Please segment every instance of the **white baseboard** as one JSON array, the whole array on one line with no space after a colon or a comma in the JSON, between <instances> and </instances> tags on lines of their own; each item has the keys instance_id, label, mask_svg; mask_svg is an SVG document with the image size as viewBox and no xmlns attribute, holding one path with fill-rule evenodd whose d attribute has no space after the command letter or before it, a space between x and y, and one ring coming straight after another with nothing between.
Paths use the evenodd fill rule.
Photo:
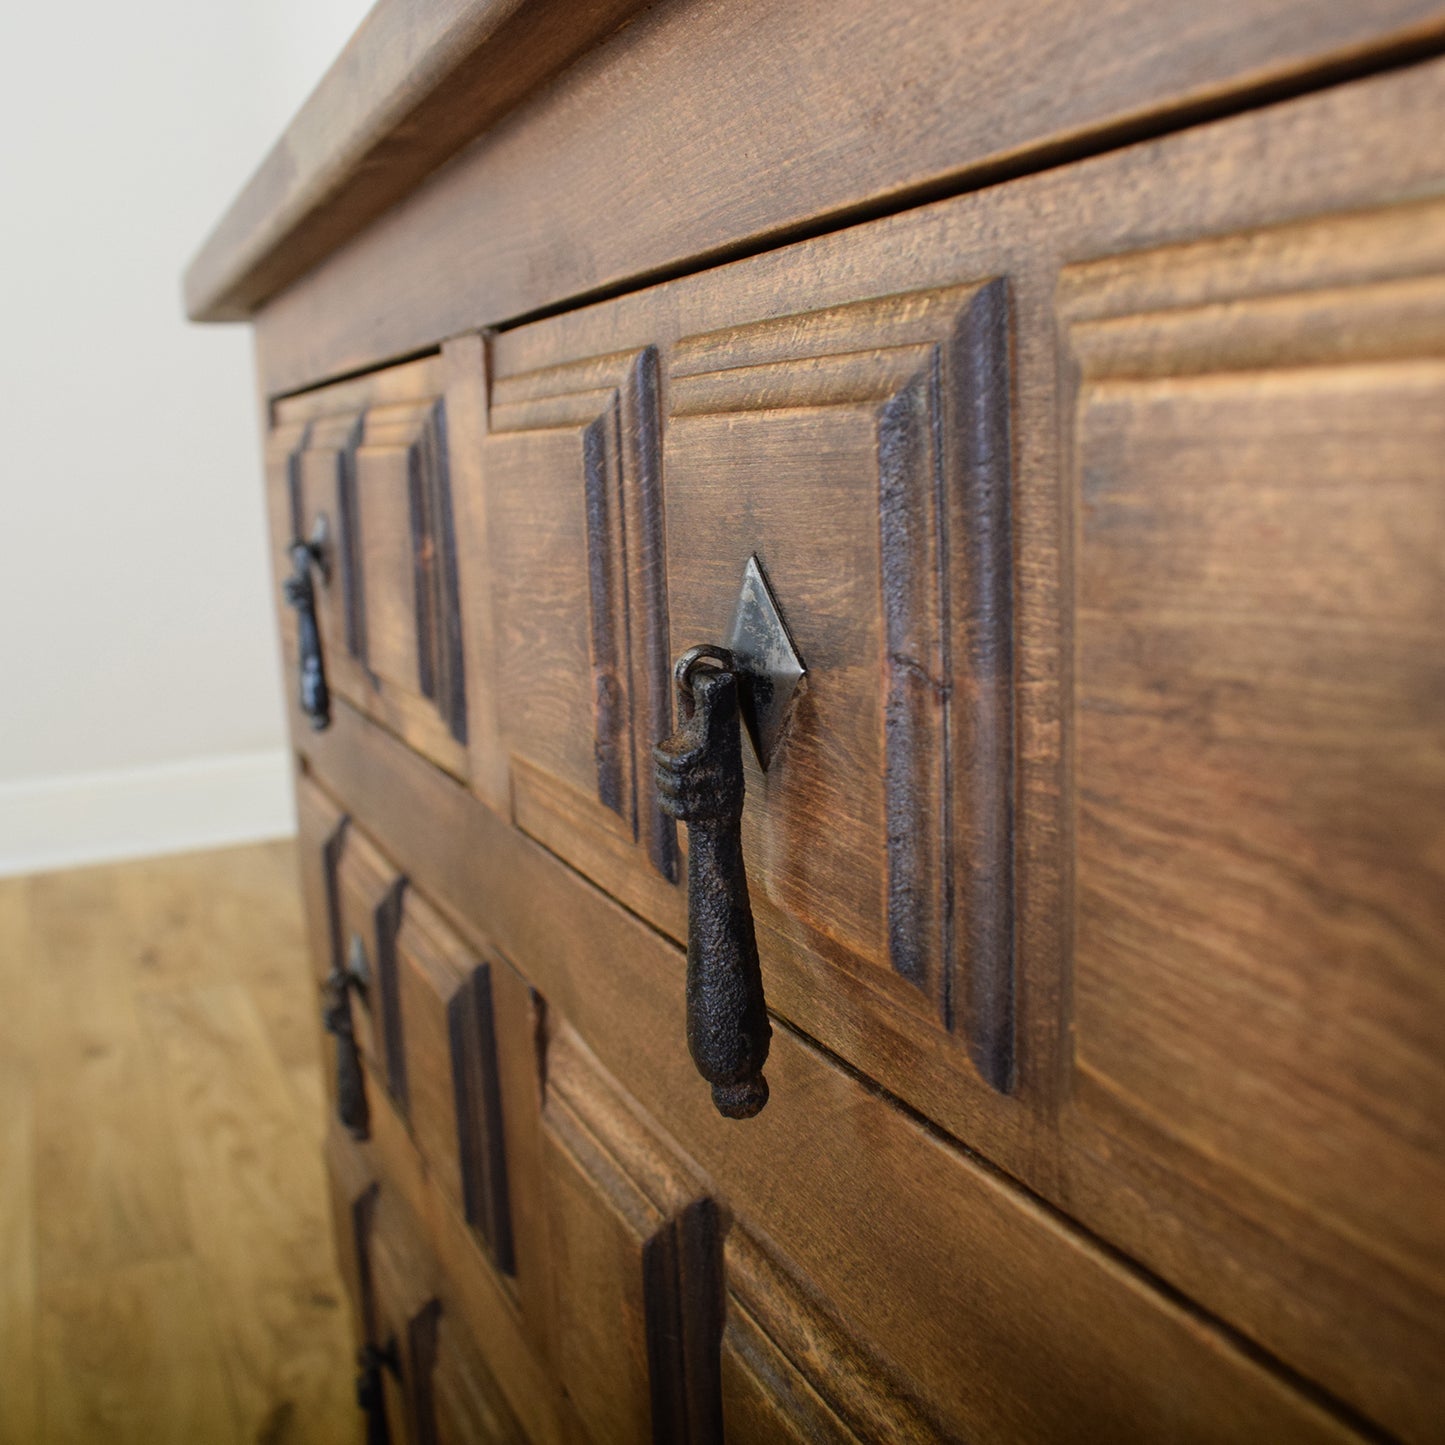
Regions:
<instances>
[{"instance_id":1,"label":"white baseboard","mask_svg":"<svg viewBox=\"0 0 1445 1445\"><path fill-rule=\"evenodd\" d=\"M228 755L146 767L0 784L0 877L289 836L296 830L290 756L285 748Z\"/></svg>"}]
</instances>

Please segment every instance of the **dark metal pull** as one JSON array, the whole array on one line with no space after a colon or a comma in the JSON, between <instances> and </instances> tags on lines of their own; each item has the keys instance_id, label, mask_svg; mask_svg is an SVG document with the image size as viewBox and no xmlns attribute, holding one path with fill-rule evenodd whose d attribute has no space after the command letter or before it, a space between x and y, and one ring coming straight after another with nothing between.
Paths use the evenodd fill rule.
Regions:
<instances>
[{"instance_id":1,"label":"dark metal pull","mask_svg":"<svg viewBox=\"0 0 1445 1445\"><path fill-rule=\"evenodd\" d=\"M721 1114L746 1119L759 1113L769 1098L763 1071L772 1032L767 1015L741 841L741 822L744 794L738 676L731 651L717 647L696 647L681 655L675 668L680 726L653 750L660 807L689 828L688 880L687 1037L690 1053L701 1075L712 1085L713 1101Z\"/></svg>"},{"instance_id":2,"label":"dark metal pull","mask_svg":"<svg viewBox=\"0 0 1445 1445\"><path fill-rule=\"evenodd\" d=\"M383 1369L390 1370L395 1375L399 1375L399 1363L395 1343L383 1350L368 1344L358 1352L357 1361L359 1372L356 1381L356 1403L366 1416L366 1445L390 1445L389 1428L385 1410Z\"/></svg>"},{"instance_id":3,"label":"dark metal pull","mask_svg":"<svg viewBox=\"0 0 1445 1445\"><path fill-rule=\"evenodd\" d=\"M323 1026L336 1040L337 1113L339 1120L354 1138L365 1141L369 1135L369 1115L360 1052L356 1042L351 1011L350 992L359 982L351 975L333 967L326 981L326 1004L323 1014Z\"/></svg>"},{"instance_id":4,"label":"dark metal pull","mask_svg":"<svg viewBox=\"0 0 1445 1445\"><path fill-rule=\"evenodd\" d=\"M325 575L324 532L318 522L318 531L310 542L296 538L288 546L293 572L283 583L286 601L296 611L298 626L299 680L300 705L314 730L324 730L330 724L330 695L326 679L316 610L313 568Z\"/></svg>"}]
</instances>

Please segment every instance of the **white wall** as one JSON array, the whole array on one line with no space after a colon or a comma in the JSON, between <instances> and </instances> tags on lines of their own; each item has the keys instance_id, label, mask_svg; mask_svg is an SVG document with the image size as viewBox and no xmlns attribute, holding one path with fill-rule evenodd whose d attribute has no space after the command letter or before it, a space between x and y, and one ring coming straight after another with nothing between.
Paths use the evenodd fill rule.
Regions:
<instances>
[{"instance_id":1,"label":"white wall","mask_svg":"<svg viewBox=\"0 0 1445 1445\"><path fill-rule=\"evenodd\" d=\"M78 0L68 5L4 5L0 27L0 429L0 874L284 833L292 826L260 471L260 447L249 337L245 327L193 327L182 319L179 276L191 255L366 11L361 0Z\"/></svg>"}]
</instances>

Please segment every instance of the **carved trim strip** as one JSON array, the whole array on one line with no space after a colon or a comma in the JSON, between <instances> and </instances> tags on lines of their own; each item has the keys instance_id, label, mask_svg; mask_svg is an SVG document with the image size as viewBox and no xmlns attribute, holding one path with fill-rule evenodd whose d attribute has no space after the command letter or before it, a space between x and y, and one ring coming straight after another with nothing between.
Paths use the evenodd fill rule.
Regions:
<instances>
[{"instance_id":1,"label":"carved trim strip","mask_svg":"<svg viewBox=\"0 0 1445 1445\"><path fill-rule=\"evenodd\" d=\"M948 948L949 906L945 862L948 852L947 670L940 425L940 347L932 339L880 350L859 346L871 338L849 308L741 329L735 355L766 357L758 364L685 375L674 380L674 417L835 406L876 406L879 527L884 659L884 768L887 877L886 948L893 970L933 1000L945 1025L950 1019ZM810 328L818 320L828 343L850 347L845 352L812 354L817 343ZM724 361L705 341L685 343L689 362L695 349ZM859 308L873 316L876 302Z\"/></svg>"},{"instance_id":2,"label":"carved trim strip","mask_svg":"<svg viewBox=\"0 0 1445 1445\"><path fill-rule=\"evenodd\" d=\"M349 654L364 664L367 657L365 616L355 453L361 443L366 414L359 412L344 417L323 419L313 423L309 446L314 449L328 447L335 448L336 486L338 517L334 519L337 536L336 547L342 583L346 646Z\"/></svg>"},{"instance_id":3,"label":"carved trim strip","mask_svg":"<svg viewBox=\"0 0 1445 1445\"><path fill-rule=\"evenodd\" d=\"M406 482L410 532L414 627L416 636L417 690L425 698L436 702L438 683L437 652L439 633L432 562L436 538L430 514L427 458L424 449L427 428L424 424L406 450Z\"/></svg>"},{"instance_id":4,"label":"carved trim strip","mask_svg":"<svg viewBox=\"0 0 1445 1445\"><path fill-rule=\"evenodd\" d=\"M402 1114L406 1115L408 1104L406 1064L401 1012L397 943L407 880L399 877L376 907L374 917L376 948L375 970L380 1004L382 1036L388 1087Z\"/></svg>"},{"instance_id":5,"label":"carved trim strip","mask_svg":"<svg viewBox=\"0 0 1445 1445\"><path fill-rule=\"evenodd\" d=\"M280 424L273 429L268 440L268 448L272 458L279 458L284 466L285 472L290 537L302 537L306 528L302 496L301 459L308 446L311 429L310 420Z\"/></svg>"},{"instance_id":6,"label":"carved trim strip","mask_svg":"<svg viewBox=\"0 0 1445 1445\"><path fill-rule=\"evenodd\" d=\"M699 1317L707 1301L721 1301L722 1271L718 1211L711 1198L701 1198L685 1206L642 1246L646 1334L654 1445L688 1442L692 1445L723 1445L719 1342L721 1309L716 1309L716 1321Z\"/></svg>"},{"instance_id":7,"label":"carved trim strip","mask_svg":"<svg viewBox=\"0 0 1445 1445\"><path fill-rule=\"evenodd\" d=\"M1011 1091L1016 1071L1014 808L1015 785L1012 533L1012 364L1008 284L999 277L981 288L967 306L953 337L948 394L961 447L948 523L948 573L953 591L951 651L955 689L950 708L953 797L954 953L965 961L949 1021L960 1016L972 1061L986 1080L999 1091Z\"/></svg>"},{"instance_id":8,"label":"carved trim strip","mask_svg":"<svg viewBox=\"0 0 1445 1445\"><path fill-rule=\"evenodd\" d=\"M945 1021L951 1017L950 972L947 962L948 905L943 863L948 841L946 714L948 686L946 621L941 570L945 551L941 514L942 471L936 432L940 406L940 361L937 348L929 348L924 367L886 402L878 417L879 518L886 689L884 702L888 952L894 970L934 998Z\"/></svg>"},{"instance_id":9,"label":"carved trim strip","mask_svg":"<svg viewBox=\"0 0 1445 1445\"><path fill-rule=\"evenodd\" d=\"M1009 304L1004 279L978 285L887 297L687 338L675 348L672 392L674 417L876 403L884 686L887 951L894 970L932 1000L945 1027L961 1033L975 1065L991 1086L1007 1092L1014 1077L1012 574Z\"/></svg>"},{"instance_id":10,"label":"carved trim strip","mask_svg":"<svg viewBox=\"0 0 1445 1445\"><path fill-rule=\"evenodd\" d=\"M448 1019L464 1215L469 1225L482 1236L499 1271L515 1273L515 1265L490 966L479 964L466 987L458 990L451 1003Z\"/></svg>"},{"instance_id":11,"label":"carved trim strip","mask_svg":"<svg viewBox=\"0 0 1445 1445\"><path fill-rule=\"evenodd\" d=\"M407 470L412 534L419 692L434 703L451 736L458 742L466 743L465 693L463 683L459 592L445 435L445 403L439 399L425 408L421 422L407 444Z\"/></svg>"},{"instance_id":12,"label":"carved trim strip","mask_svg":"<svg viewBox=\"0 0 1445 1445\"><path fill-rule=\"evenodd\" d=\"M445 402L438 400L424 443L433 462L431 471L434 481L432 509L439 641L438 654L442 680L437 703L453 738L464 746L468 740L464 659L456 532L451 487Z\"/></svg>"},{"instance_id":13,"label":"carved trim strip","mask_svg":"<svg viewBox=\"0 0 1445 1445\"><path fill-rule=\"evenodd\" d=\"M636 776L651 780L651 750L671 729L669 623L666 587L666 567L657 349L650 346L640 353L623 386L624 406L634 417L629 473L633 483L622 492L628 558L631 671L634 706L634 752ZM654 868L669 882L677 881L680 859L675 821L656 806L651 786L644 788L646 803L639 811L638 830Z\"/></svg>"},{"instance_id":14,"label":"carved trim strip","mask_svg":"<svg viewBox=\"0 0 1445 1445\"><path fill-rule=\"evenodd\" d=\"M602 804L635 825L637 806L631 764L629 698L625 679L627 615L625 584L618 574L624 563L620 500L620 468L614 465L620 443L617 400L614 392L608 407L583 431L583 483L586 524L589 635L594 711L594 752L597 774L597 795Z\"/></svg>"}]
</instances>

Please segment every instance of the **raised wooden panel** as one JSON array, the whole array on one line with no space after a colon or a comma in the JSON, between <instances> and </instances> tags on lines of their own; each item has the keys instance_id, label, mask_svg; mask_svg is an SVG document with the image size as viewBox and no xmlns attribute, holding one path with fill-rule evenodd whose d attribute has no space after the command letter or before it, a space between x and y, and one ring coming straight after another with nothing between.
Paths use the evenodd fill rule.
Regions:
<instances>
[{"instance_id":1,"label":"raised wooden panel","mask_svg":"<svg viewBox=\"0 0 1445 1445\"><path fill-rule=\"evenodd\" d=\"M554 1356L562 1383L595 1445L629 1445L633 1442L720 1442L722 1438L718 1351L722 1309L719 1219L715 1204L656 1137L571 1031L563 1031L550 1044L544 1121L546 1184L552 1228L552 1259L556 1283Z\"/></svg>"},{"instance_id":2,"label":"raised wooden panel","mask_svg":"<svg viewBox=\"0 0 1445 1445\"><path fill-rule=\"evenodd\" d=\"M479 961L426 903L413 893L407 898L396 948L399 999L404 1022L408 1115L413 1135L436 1183L484 1241L497 1268L510 1273L514 1266L490 967Z\"/></svg>"},{"instance_id":3,"label":"raised wooden panel","mask_svg":"<svg viewBox=\"0 0 1445 1445\"><path fill-rule=\"evenodd\" d=\"M360 984L350 990L354 1031L359 1048L385 1078L390 1094L405 1113L407 1102L407 1079L396 946L406 881L361 832L351 828L346 839L338 870L339 933L343 967Z\"/></svg>"},{"instance_id":4,"label":"raised wooden panel","mask_svg":"<svg viewBox=\"0 0 1445 1445\"><path fill-rule=\"evenodd\" d=\"M981 1076L1007 1091L1014 1075L1012 908L1012 725L1008 311L1005 284L997 282L901 295L689 337L673 351L666 456L671 651L726 638L746 559L758 554L809 674L785 739L766 775L749 760L745 842L758 921L793 946L824 954L904 1006L911 1003L962 1037Z\"/></svg>"},{"instance_id":5,"label":"raised wooden panel","mask_svg":"<svg viewBox=\"0 0 1445 1445\"><path fill-rule=\"evenodd\" d=\"M440 359L430 358L355 381L281 402L270 442L272 484L284 493L272 513L287 535L272 537L280 555L289 536L315 538L320 520L324 564L317 589L324 658L330 687L456 775L466 774L467 708L456 543L447 437L444 369Z\"/></svg>"},{"instance_id":6,"label":"raised wooden panel","mask_svg":"<svg viewBox=\"0 0 1445 1445\"><path fill-rule=\"evenodd\" d=\"M1080 1151L1078 1192L1166 1275L1179 1271L1260 1339L1313 1334L1330 1383L1403 1432L1432 1437L1445 1411L1445 845L1445 207L1434 202L1108 259L1065 272L1059 302L1078 385L1073 400L1073 474L1079 518L1076 631L1076 890L1070 1131ZM1190 1254L1215 1231L1248 1266L1231 1278L1195 1279ZM1390 1343L1368 1366L1341 1335L1346 1316L1354 1337ZM1148 1200L1172 1196L1183 1230L1161 1230Z\"/></svg>"},{"instance_id":7,"label":"raised wooden panel","mask_svg":"<svg viewBox=\"0 0 1445 1445\"><path fill-rule=\"evenodd\" d=\"M540 841L626 897L653 899L669 894L678 874L675 825L656 807L651 781L650 746L667 731L669 674L663 579L656 352L648 349L579 361L517 376L493 376L484 461L500 711L510 766L515 821Z\"/></svg>"},{"instance_id":8,"label":"raised wooden panel","mask_svg":"<svg viewBox=\"0 0 1445 1445\"><path fill-rule=\"evenodd\" d=\"M722 1384L725 1436L730 1445L792 1445L865 1445L871 1441L910 1442L937 1441L948 1433L826 1312L826 1308L740 1227L735 1225L726 1242L725 1265L728 1289L726 1325L722 1345Z\"/></svg>"}]
</instances>

